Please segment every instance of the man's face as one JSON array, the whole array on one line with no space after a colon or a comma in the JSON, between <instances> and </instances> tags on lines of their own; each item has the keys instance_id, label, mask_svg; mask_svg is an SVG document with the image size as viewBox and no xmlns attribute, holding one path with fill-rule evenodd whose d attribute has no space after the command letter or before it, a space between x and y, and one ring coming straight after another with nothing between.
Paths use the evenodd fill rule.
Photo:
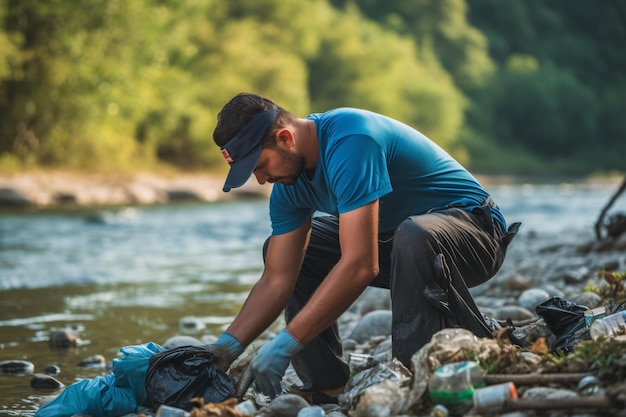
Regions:
<instances>
[{"instance_id":1,"label":"man's face","mask_svg":"<svg viewBox=\"0 0 626 417\"><path fill-rule=\"evenodd\" d=\"M278 147L273 148L267 148L262 150L256 167L254 173L260 185L266 182L273 183L278 183L290 185L295 183L304 169L305 163L304 157L292 151Z\"/></svg>"}]
</instances>

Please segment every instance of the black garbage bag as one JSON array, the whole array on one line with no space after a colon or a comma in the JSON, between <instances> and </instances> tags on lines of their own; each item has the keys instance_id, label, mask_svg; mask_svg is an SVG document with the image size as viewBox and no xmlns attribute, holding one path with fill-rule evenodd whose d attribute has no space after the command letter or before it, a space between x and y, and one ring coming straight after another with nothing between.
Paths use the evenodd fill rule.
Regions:
<instances>
[{"instance_id":1,"label":"black garbage bag","mask_svg":"<svg viewBox=\"0 0 626 417\"><path fill-rule=\"evenodd\" d=\"M549 328L556 337L551 350L555 353L559 351L569 355L580 341L590 339L590 335L589 330L586 324L584 314L589 308L585 306L574 303L557 296L551 298L540 304L535 309L537 314L543 318Z\"/></svg>"},{"instance_id":2,"label":"black garbage bag","mask_svg":"<svg viewBox=\"0 0 626 417\"><path fill-rule=\"evenodd\" d=\"M218 403L236 396L234 380L220 368L214 364L213 354L205 348L197 346L183 346L155 354L150 359L145 381L145 385L147 396L147 405L155 410L163 404L187 410L191 409L191 398L202 397L206 403Z\"/></svg>"}]
</instances>

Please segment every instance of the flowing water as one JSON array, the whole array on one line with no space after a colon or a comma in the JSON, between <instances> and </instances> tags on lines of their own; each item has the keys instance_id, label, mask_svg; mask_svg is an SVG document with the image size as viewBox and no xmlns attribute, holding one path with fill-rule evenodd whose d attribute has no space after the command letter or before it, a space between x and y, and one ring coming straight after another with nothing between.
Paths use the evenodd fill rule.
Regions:
<instances>
[{"instance_id":1,"label":"flowing water","mask_svg":"<svg viewBox=\"0 0 626 417\"><path fill-rule=\"evenodd\" d=\"M0 360L25 360L35 364L35 373L43 373L46 367L53 364L61 367L61 373L55 377L67 386L78 380L107 374L106 370L80 368L77 363L92 355L101 354L110 362L123 346L154 342L161 344L174 335L186 333L178 326L184 317L194 317L206 327L190 335L199 338L205 335L217 335L234 317L262 269L261 246L270 232L267 201L260 199L216 203L17 213L0 213ZM522 221L521 236L529 234L552 240L592 238L594 224L602 208L617 189L617 182L576 184L568 183L495 185L488 187L510 222ZM42 403L56 394L32 389L30 383L33 375L6 375L0 373L0 416L32 416ZM68 327L77 331L83 343L77 348L54 350L47 345L50 330ZM614 208L623 212L625 204L620 198Z\"/></svg>"}]
</instances>

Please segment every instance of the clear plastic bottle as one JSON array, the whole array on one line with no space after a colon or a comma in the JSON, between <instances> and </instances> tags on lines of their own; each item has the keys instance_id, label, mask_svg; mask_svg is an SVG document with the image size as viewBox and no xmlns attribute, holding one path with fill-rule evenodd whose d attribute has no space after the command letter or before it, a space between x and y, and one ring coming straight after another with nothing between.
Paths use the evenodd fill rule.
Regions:
<instances>
[{"instance_id":1,"label":"clear plastic bottle","mask_svg":"<svg viewBox=\"0 0 626 417\"><path fill-rule=\"evenodd\" d=\"M621 311L605 317L594 320L590 328L590 336L595 340L602 336L609 338L612 338L617 336L626 334L626 311Z\"/></svg>"},{"instance_id":2,"label":"clear plastic bottle","mask_svg":"<svg viewBox=\"0 0 626 417\"><path fill-rule=\"evenodd\" d=\"M465 411L472 407L473 399L474 390L485 385L483 374L478 364L473 361L465 361L447 364L439 368L434 372L429 381L429 393L432 400L435 404L441 404L447 406L451 411L456 413Z\"/></svg>"}]
</instances>

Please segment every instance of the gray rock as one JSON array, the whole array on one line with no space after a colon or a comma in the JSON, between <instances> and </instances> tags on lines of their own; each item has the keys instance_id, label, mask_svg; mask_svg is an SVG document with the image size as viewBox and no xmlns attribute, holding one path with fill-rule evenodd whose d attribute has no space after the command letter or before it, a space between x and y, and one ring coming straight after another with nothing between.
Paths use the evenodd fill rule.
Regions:
<instances>
[{"instance_id":1,"label":"gray rock","mask_svg":"<svg viewBox=\"0 0 626 417\"><path fill-rule=\"evenodd\" d=\"M165 342L162 347L165 349L170 349L182 346L200 346L205 344L202 341L194 337L182 335L178 335L172 337Z\"/></svg>"},{"instance_id":2,"label":"gray rock","mask_svg":"<svg viewBox=\"0 0 626 417\"><path fill-rule=\"evenodd\" d=\"M51 390L58 389L65 387L65 385L53 377L48 375L42 374L35 374L30 384L32 388L39 389L47 389Z\"/></svg>"},{"instance_id":3,"label":"gray rock","mask_svg":"<svg viewBox=\"0 0 626 417\"><path fill-rule=\"evenodd\" d=\"M550 299L550 296L548 292L542 289L535 288L526 290L519 296L518 300L518 304L523 307L530 311L535 311L536 306Z\"/></svg>"},{"instance_id":4,"label":"gray rock","mask_svg":"<svg viewBox=\"0 0 626 417\"><path fill-rule=\"evenodd\" d=\"M538 288L545 290L550 296L551 297L559 297L563 298L565 294L562 290L551 284L547 283L542 285Z\"/></svg>"},{"instance_id":5,"label":"gray rock","mask_svg":"<svg viewBox=\"0 0 626 417\"><path fill-rule=\"evenodd\" d=\"M563 275L563 279L565 283L570 284L581 284L585 282L589 275L590 271L586 266L581 266L575 270L571 270L567 272Z\"/></svg>"},{"instance_id":6,"label":"gray rock","mask_svg":"<svg viewBox=\"0 0 626 417\"><path fill-rule=\"evenodd\" d=\"M518 291L523 291L531 288L532 284L528 279L519 273L515 273L506 279L504 283L504 287L509 290Z\"/></svg>"},{"instance_id":7,"label":"gray rock","mask_svg":"<svg viewBox=\"0 0 626 417\"><path fill-rule=\"evenodd\" d=\"M75 347L81 343L81 339L76 334L69 330L65 329L66 330L56 330L51 332L49 338L48 343L50 347L55 348L64 348Z\"/></svg>"},{"instance_id":8,"label":"gray rock","mask_svg":"<svg viewBox=\"0 0 626 417\"><path fill-rule=\"evenodd\" d=\"M0 190L0 206L23 207L27 207L33 205L33 202L21 193L12 188L2 187Z\"/></svg>"},{"instance_id":9,"label":"gray rock","mask_svg":"<svg viewBox=\"0 0 626 417\"><path fill-rule=\"evenodd\" d=\"M49 366L45 368L44 372L47 374L52 376L57 375L61 373L61 370L59 366L52 364L54 365L49 365Z\"/></svg>"},{"instance_id":10,"label":"gray rock","mask_svg":"<svg viewBox=\"0 0 626 417\"><path fill-rule=\"evenodd\" d=\"M517 306L504 306L497 309L495 313L496 313L494 318L498 320L505 320L509 318L514 321L524 321L529 320L535 318L535 316L532 312L525 308Z\"/></svg>"},{"instance_id":11,"label":"gray rock","mask_svg":"<svg viewBox=\"0 0 626 417\"><path fill-rule=\"evenodd\" d=\"M324 409L318 406L311 406L300 409L300 410L297 415L297 417L324 417L325 413Z\"/></svg>"},{"instance_id":12,"label":"gray rock","mask_svg":"<svg viewBox=\"0 0 626 417\"><path fill-rule=\"evenodd\" d=\"M93 369L106 368L106 359L101 354L96 354L83 359L79 362L78 366L82 368L88 368Z\"/></svg>"},{"instance_id":13,"label":"gray rock","mask_svg":"<svg viewBox=\"0 0 626 417\"><path fill-rule=\"evenodd\" d=\"M272 417L294 417L298 416L299 411L309 406L305 399L295 394L282 394L273 399L267 407L267 413L263 413L263 416Z\"/></svg>"},{"instance_id":14,"label":"gray rock","mask_svg":"<svg viewBox=\"0 0 626 417\"><path fill-rule=\"evenodd\" d=\"M326 417L348 417L344 413L338 410L332 410L326 414Z\"/></svg>"},{"instance_id":15,"label":"gray rock","mask_svg":"<svg viewBox=\"0 0 626 417\"><path fill-rule=\"evenodd\" d=\"M595 308L601 306L603 301L601 297L597 294L593 292L584 292L568 298L570 301L580 305L586 306L590 308Z\"/></svg>"},{"instance_id":16,"label":"gray rock","mask_svg":"<svg viewBox=\"0 0 626 417\"><path fill-rule=\"evenodd\" d=\"M526 390L521 398L528 399L557 399L578 398L578 394L574 391L566 389L560 389L548 387L531 387Z\"/></svg>"},{"instance_id":17,"label":"gray rock","mask_svg":"<svg viewBox=\"0 0 626 417\"><path fill-rule=\"evenodd\" d=\"M364 315L370 312L378 310L390 310L391 304L390 291L386 289L374 287L367 287L365 291L361 295L355 304L355 308L359 313L360 315Z\"/></svg>"},{"instance_id":18,"label":"gray rock","mask_svg":"<svg viewBox=\"0 0 626 417\"><path fill-rule=\"evenodd\" d=\"M182 332L191 333L195 333L205 329L206 325L200 318L191 316L187 316L180 319L179 324L179 328Z\"/></svg>"},{"instance_id":19,"label":"gray rock","mask_svg":"<svg viewBox=\"0 0 626 417\"><path fill-rule=\"evenodd\" d=\"M8 375L13 375L28 374L33 373L35 368L33 363L28 361L20 360L8 360L0 362L0 373Z\"/></svg>"},{"instance_id":20,"label":"gray rock","mask_svg":"<svg viewBox=\"0 0 626 417\"><path fill-rule=\"evenodd\" d=\"M366 314L353 329L349 337L359 343L365 342L375 336L387 336L391 334L392 314L390 310L377 310Z\"/></svg>"}]
</instances>

